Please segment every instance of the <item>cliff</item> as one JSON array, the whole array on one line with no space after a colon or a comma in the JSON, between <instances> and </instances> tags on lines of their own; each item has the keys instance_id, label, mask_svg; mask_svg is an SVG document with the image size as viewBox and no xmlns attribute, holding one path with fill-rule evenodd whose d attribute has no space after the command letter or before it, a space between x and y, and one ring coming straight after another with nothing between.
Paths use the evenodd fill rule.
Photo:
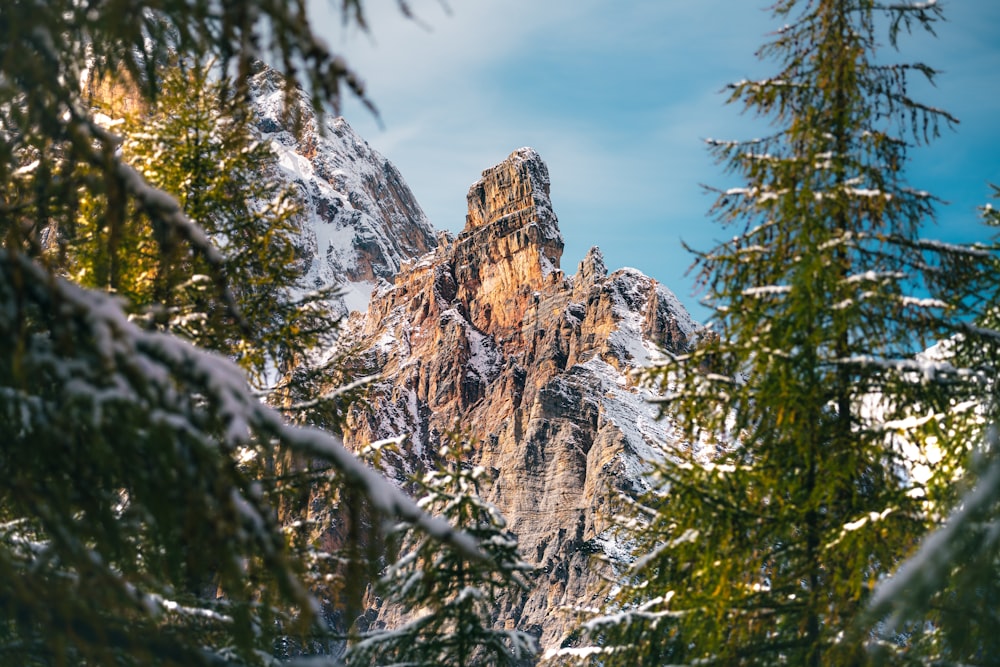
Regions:
<instances>
[{"instance_id":1,"label":"cliff","mask_svg":"<svg viewBox=\"0 0 1000 667\"><path fill-rule=\"evenodd\" d=\"M342 311L365 310L372 290L380 281L391 280L406 260L425 253L436 246L436 238L432 227L397 169L356 134L343 118L326 118L322 128L305 98L297 101L302 127L296 132L284 111L285 95L282 78L275 70L262 67L249 81L256 126L262 140L268 141L279 158L280 172L274 177L294 185L303 206L303 232L298 245L305 285L309 288L336 286L342 291Z\"/></svg>"},{"instance_id":2,"label":"cliff","mask_svg":"<svg viewBox=\"0 0 1000 667\"><path fill-rule=\"evenodd\" d=\"M484 466L493 481L484 495L504 513L527 561L537 565L530 593L505 600L496 622L530 631L547 647L557 644L569 624L560 607L584 604L598 579L597 553L619 560L624 554L608 528L622 493L633 494L644 489L644 462L663 456L674 440L669 422L657 420L651 396L634 382L633 372L665 349L683 350L695 330L693 321L668 289L633 268L608 273L598 248L592 249L571 278L560 269L563 242L550 200L548 168L533 149L522 148L488 171L468 191L469 210L464 231L418 259L403 263L393 282L376 290L366 313L352 316L348 332L360 343L363 372L379 374L366 406L355 406L349 418L348 444L358 448L373 440L408 435L400 451L386 459L386 470L404 485L407 475L430 464L443 436L457 425L478 441L473 463ZM392 618L392 610L382 610L382 619Z\"/></svg>"}]
</instances>

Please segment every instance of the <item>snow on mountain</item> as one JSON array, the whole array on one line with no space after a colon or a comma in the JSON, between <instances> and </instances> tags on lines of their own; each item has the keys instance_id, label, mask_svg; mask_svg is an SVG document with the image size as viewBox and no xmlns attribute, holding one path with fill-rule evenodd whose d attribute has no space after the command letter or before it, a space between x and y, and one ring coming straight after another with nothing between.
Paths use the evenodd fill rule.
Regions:
<instances>
[{"instance_id":1,"label":"snow on mountain","mask_svg":"<svg viewBox=\"0 0 1000 667\"><path fill-rule=\"evenodd\" d=\"M304 97L298 100L302 120L300 132L296 133L284 112L285 94L281 77L275 70L263 67L249 81L257 127L263 140L268 141L279 159L280 178L294 185L304 207L303 233L299 247L303 263L304 281L306 288L338 286L342 292L341 303L344 313L365 310L373 289L382 281L391 281L405 260L424 254L437 244L432 227L396 168L353 131L344 118L326 117L322 128Z\"/></svg>"},{"instance_id":2,"label":"snow on mountain","mask_svg":"<svg viewBox=\"0 0 1000 667\"><path fill-rule=\"evenodd\" d=\"M368 312L351 317L347 334L358 342L361 373L379 375L365 403L351 409L345 441L359 450L368 442L407 436L396 453L382 453L387 473L404 485L408 475L430 468L445 437L457 429L476 441L473 464L483 466L491 483L482 493L504 513L527 561L535 565L530 592L505 598L496 612L498 624L534 633L545 647L556 646L569 626L569 618L556 612L563 606L593 603L602 567L593 557L597 553L620 561L628 552L612 532L613 517L622 507L622 494L634 495L648 488L648 462L666 457L677 443L670 421L659 419L651 391L637 383L634 372L658 357L660 349L682 352L695 334L697 326L667 287L631 268L608 273L598 248L591 249L571 279L559 267L564 243L550 202L548 169L533 149L520 149L484 174L468 191L469 212L463 232L401 268L392 285L384 283L374 292ZM392 624L400 610L382 609L377 622Z\"/></svg>"}]
</instances>

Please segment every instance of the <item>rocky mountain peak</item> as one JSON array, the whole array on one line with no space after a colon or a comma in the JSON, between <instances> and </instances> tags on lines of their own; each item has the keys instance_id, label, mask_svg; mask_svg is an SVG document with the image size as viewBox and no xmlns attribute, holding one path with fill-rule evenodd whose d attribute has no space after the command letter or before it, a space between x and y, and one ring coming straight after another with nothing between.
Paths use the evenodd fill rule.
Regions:
<instances>
[{"instance_id":1,"label":"rocky mountain peak","mask_svg":"<svg viewBox=\"0 0 1000 667\"><path fill-rule=\"evenodd\" d=\"M372 290L379 281L392 280L404 262L435 247L437 240L433 229L397 168L359 136L342 117L318 119L304 96L296 101L301 127L296 131L285 108L287 101L281 74L261 64L249 81L256 127L262 140L269 142L279 159L278 173L273 177L294 185L304 210L302 232L299 245L307 288L336 286L342 293L342 311L365 310Z\"/></svg>"},{"instance_id":2,"label":"rocky mountain peak","mask_svg":"<svg viewBox=\"0 0 1000 667\"><path fill-rule=\"evenodd\" d=\"M595 246L589 250L587 254L579 264L577 273L574 279L574 286L583 289L607 277L608 272L601 249Z\"/></svg>"},{"instance_id":3,"label":"rocky mountain peak","mask_svg":"<svg viewBox=\"0 0 1000 667\"><path fill-rule=\"evenodd\" d=\"M524 147L513 152L504 161L482 172L482 177L470 187L467 197L468 209L465 228L459 238L473 239L486 228L492 228L494 233L500 236L531 229L532 242L543 258L545 273L559 268L564 244L550 198L550 180L547 166L533 147Z\"/></svg>"},{"instance_id":4,"label":"rocky mountain peak","mask_svg":"<svg viewBox=\"0 0 1000 667\"><path fill-rule=\"evenodd\" d=\"M382 458L388 473L404 484L408 475L432 465L443 438L459 424L476 442L473 464L481 465L492 475L487 497L505 514L527 560L537 565L531 592L504 600L496 622L536 633L545 647L556 645L570 621L556 612L561 606L586 604L600 576L592 555L602 553L615 560L623 555L610 530L610 518L621 505L621 493L636 493L645 487L645 462L664 456L675 442L669 422L659 420L648 390L635 382L635 372L664 350L684 351L696 327L670 290L632 268L609 273L599 249L591 249L571 280L558 268L564 243L550 202L548 168L533 149L520 149L482 175L469 189L469 210L464 231L431 252L402 265L393 283L375 291L367 313L352 315L348 335L357 341L363 374L379 374L365 405L353 408L344 441L356 447L387 438L407 437L400 451ZM393 623L395 610L384 609L377 622Z\"/></svg>"},{"instance_id":5,"label":"rocky mountain peak","mask_svg":"<svg viewBox=\"0 0 1000 667\"><path fill-rule=\"evenodd\" d=\"M550 200L550 181L547 166L533 148L525 147L512 152L504 161L482 172L482 177L471 186L468 193L468 214L466 220L466 231L496 222L508 216L519 216L522 221L530 220L546 224L555 219Z\"/></svg>"},{"instance_id":6,"label":"rocky mountain peak","mask_svg":"<svg viewBox=\"0 0 1000 667\"><path fill-rule=\"evenodd\" d=\"M520 148L500 163L483 172L481 178L470 187L467 197L468 209L465 228L454 241L453 250L458 300L467 305L470 321L486 334L513 335L515 342L521 342L516 332L534 302L534 294L549 281L561 279L560 263L564 244L550 200L550 181L547 167L534 148Z\"/></svg>"}]
</instances>

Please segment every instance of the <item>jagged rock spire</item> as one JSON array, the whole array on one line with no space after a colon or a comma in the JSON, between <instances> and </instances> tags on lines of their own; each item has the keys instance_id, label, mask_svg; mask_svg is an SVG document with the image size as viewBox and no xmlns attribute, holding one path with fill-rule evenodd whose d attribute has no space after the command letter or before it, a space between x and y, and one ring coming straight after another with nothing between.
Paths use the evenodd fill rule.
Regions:
<instances>
[{"instance_id":1,"label":"jagged rock spire","mask_svg":"<svg viewBox=\"0 0 1000 667\"><path fill-rule=\"evenodd\" d=\"M497 165L482 172L482 177L471 186L468 195L469 208L465 228L455 241L455 278L459 288L459 298L468 305L470 321L486 333L517 332L534 302L534 294L548 281L562 275L559 266L564 244L549 196L550 181L547 167L534 149L521 147Z\"/></svg>"},{"instance_id":2,"label":"jagged rock spire","mask_svg":"<svg viewBox=\"0 0 1000 667\"><path fill-rule=\"evenodd\" d=\"M553 210L550 198L550 182L548 168L535 149L526 147L513 151L504 161L482 172L482 176L470 188L467 196L468 212L463 236L473 234L477 228L495 225L506 231L511 232L537 226L537 240L540 250L553 268L558 268L563 250L563 240L558 227L558 220Z\"/></svg>"}]
</instances>

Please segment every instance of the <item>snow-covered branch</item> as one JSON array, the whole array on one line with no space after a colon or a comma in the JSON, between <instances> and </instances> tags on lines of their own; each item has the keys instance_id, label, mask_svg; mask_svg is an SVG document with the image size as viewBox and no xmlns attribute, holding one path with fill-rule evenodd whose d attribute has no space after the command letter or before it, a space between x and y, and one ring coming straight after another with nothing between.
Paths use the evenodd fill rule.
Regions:
<instances>
[{"instance_id":1,"label":"snow-covered branch","mask_svg":"<svg viewBox=\"0 0 1000 667\"><path fill-rule=\"evenodd\" d=\"M968 553L970 540L975 543L972 551L978 553L992 552L1000 542L1000 531L995 526L987 531L976 527L983 518L996 514L992 510L1000 500L1000 458L994 457L975 485L962 499L962 503L941 528L925 537L916 553L909 557L892 576L884 580L877 586L869 603L871 615L878 619L889 613L888 628L900 628L909 615L921 608L930 597L941 589L954 569L963 566L959 559L961 553ZM987 447L991 449L996 447L997 432L994 428L988 437L991 442Z\"/></svg>"},{"instance_id":2,"label":"snow-covered branch","mask_svg":"<svg viewBox=\"0 0 1000 667\"><path fill-rule=\"evenodd\" d=\"M442 520L430 517L398 489L348 451L339 437L313 428L296 427L286 423L278 412L260 402L248 385L241 369L226 358L197 348L173 336L139 328L129 320L117 299L104 293L88 290L50 274L25 256L0 251L0 267L19 272L33 285L46 291L50 304L58 303L63 315L85 323L103 365L123 391L133 390L137 396L153 394L163 397L177 397L176 383L181 382L200 392L222 426L222 445L231 449L247 444L253 434L273 437L292 450L307 457L321 459L333 465L347 483L358 487L376 510L409 522L436 539L448 544L474 560L483 557L475 540L455 530ZM187 427L189 421L184 406L167 404L157 408L162 415L161 424Z\"/></svg>"}]
</instances>

